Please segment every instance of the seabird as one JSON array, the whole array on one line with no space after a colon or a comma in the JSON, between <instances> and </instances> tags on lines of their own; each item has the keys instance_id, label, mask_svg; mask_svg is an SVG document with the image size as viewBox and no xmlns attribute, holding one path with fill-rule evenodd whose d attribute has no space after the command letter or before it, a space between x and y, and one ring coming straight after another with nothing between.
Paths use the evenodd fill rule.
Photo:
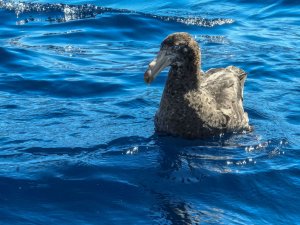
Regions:
<instances>
[{"instance_id":1,"label":"seabird","mask_svg":"<svg viewBox=\"0 0 300 225\"><path fill-rule=\"evenodd\" d=\"M243 110L243 94L244 84L247 74L243 70L233 66L229 66L225 68L216 68L210 69L206 72L201 71L201 53L198 43L187 33L180 32L169 35L162 43L156 58L150 63L144 75L144 79L147 84L151 83L160 72L166 67L170 66L170 68L158 111L157 111L154 119L156 131L160 133L164 133L185 138L200 138L209 137L226 133L231 133L247 131L251 130L247 113Z\"/></svg>"}]
</instances>

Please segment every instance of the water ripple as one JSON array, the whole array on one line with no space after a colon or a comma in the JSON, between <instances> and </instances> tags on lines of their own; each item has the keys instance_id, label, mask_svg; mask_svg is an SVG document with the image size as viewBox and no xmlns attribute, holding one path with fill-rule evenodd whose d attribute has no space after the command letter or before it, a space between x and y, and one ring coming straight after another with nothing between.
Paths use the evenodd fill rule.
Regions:
<instances>
[{"instance_id":1,"label":"water ripple","mask_svg":"<svg viewBox=\"0 0 300 225\"><path fill-rule=\"evenodd\" d=\"M128 1L104 0L99 3L95 0L83 1L16 1L0 0L0 190L0 224L100 224L146 224L156 224L296 224L299 220L299 176L300 122L299 47L299 8L295 1L285 0L275 2L242 0L222 1L211 0L201 1L194 0L154 1L140 0L138 5ZM203 70L231 65L243 68L249 74L245 83L244 106L254 130L250 133L219 136L204 140L186 140L176 137L162 136L155 133L153 119L158 107L167 77L167 69L150 86L144 85L143 74L149 63L156 55L162 40L169 34L176 31L190 32L201 46Z\"/></svg>"}]
</instances>

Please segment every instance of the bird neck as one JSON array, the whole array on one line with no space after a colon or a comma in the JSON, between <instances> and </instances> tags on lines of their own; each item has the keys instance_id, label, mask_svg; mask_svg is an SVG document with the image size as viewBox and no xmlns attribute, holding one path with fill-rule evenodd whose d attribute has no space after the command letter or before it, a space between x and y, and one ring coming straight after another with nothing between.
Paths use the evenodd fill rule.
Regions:
<instances>
[{"instance_id":1,"label":"bird neck","mask_svg":"<svg viewBox=\"0 0 300 225\"><path fill-rule=\"evenodd\" d=\"M195 62L187 61L186 63L182 63L182 64L178 66L176 65L171 67L171 69L170 69L166 86L168 89L173 91L177 93L183 92L185 93L191 90L193 90L198 89L198 88L200 84L201 74L200 65L199 61Z\"/></svg>"}]
</instances>

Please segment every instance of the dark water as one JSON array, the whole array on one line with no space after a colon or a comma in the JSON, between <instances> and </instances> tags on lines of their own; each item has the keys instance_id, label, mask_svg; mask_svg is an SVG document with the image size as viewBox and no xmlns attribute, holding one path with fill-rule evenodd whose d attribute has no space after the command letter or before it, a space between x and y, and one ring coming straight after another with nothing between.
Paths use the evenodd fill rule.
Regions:
<instances>
[{"instance_id":1,"label":"dark water","mask_svg":"<svg viewBox=\"0 0 300 225\"><path fill-rule=\"evenodd\" d=\"M209 0L201 1L123 1L109 0L72 1L47 0L22 3L0 0L0 220L0 224L300 224L300 170L299 166L300 146L300 11L299 2L290 0L273 1L269 0L261 1L234 0L222 1ZM203 69L233 65L239 66L249 73L245 88L245 108L255 129L253 133L202 141L190 141L177 138L156 136L154 132L153 117L158 106L166 78L165 70L150 87L144 84L143 74L165 36L176 31L190 32L202 46Z\"/></svg>"}]
</instances>

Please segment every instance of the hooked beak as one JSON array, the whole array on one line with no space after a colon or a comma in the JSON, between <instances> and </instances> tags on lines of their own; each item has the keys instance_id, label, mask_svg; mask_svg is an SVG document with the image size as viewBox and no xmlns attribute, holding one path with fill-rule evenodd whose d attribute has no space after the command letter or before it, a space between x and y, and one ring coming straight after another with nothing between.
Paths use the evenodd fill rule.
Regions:
<instances>
[{"instance_id":1,"label":"hooked beak","mask_svg":"<svg viewBox=\"0 0 300 225\"><path fill-rule=\"evenodd\" d=\"M144 81L149 84L155 79L155 78L163 69L171 64L171 57L167 55L165 50L161 50L157 55L157 56L149 65L144 75Z\"/></svg>"}]
</instances>

